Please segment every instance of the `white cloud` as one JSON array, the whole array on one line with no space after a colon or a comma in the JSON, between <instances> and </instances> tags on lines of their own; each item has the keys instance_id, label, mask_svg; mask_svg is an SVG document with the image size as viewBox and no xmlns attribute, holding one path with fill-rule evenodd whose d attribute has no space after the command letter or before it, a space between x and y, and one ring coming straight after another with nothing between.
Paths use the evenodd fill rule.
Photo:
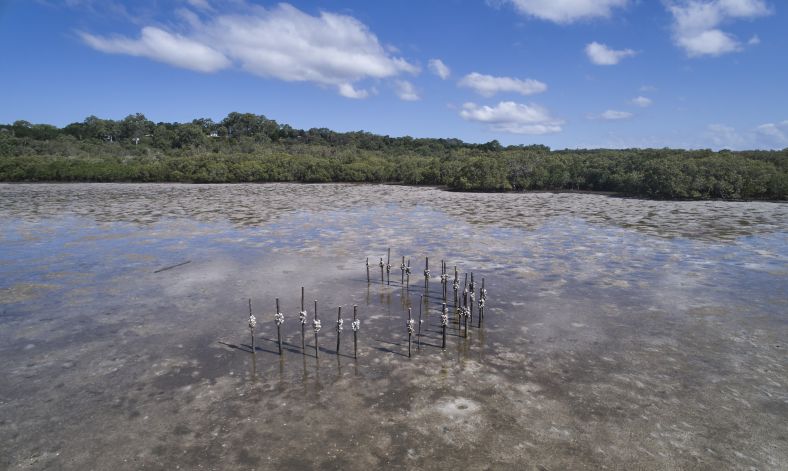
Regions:
<instances>
[{"instance_id":1,"label":"white cloud","mask_svg":"<svg viewBox=\"0 0 788 471\"><path fill-rule=\"evenodd\" d=\"M85 43L97 50L108 53L126 54L134 56L145 57L179 67L206 73L213 72L229 67L231 62L224 54L198 41L177 34L173 34L155 27L144 27L138 40L121 37L102 38L86 33L79 33Z\"/></svg>"},{"instance_id":2,"label":"white cloud","mask_svg":"<svg viewBox=\"0 0 788 471\"><path fill-rule=\"evenodd\" d=\"M338 90L339 94L345 97L355 99L361 99L365 98L369 96L369 91L362 89L356 89L352 84L348 83L343 83L338 85Z\"/></svg>"},{"instance_id":3,"label":"white cloud","mask_svg":"<svg viewBox=\"0 0 788 471\"><path fill-rule=\"evenodd\" d=\"M720 29L721 24L738 19L751 19L771 14L772 12L763 0L673 0L666 5L673 18L673 37L675 44L682 48L690 58L707 55L717 56L742 50L742 44L735 36Z\"/></svg>"},{"instance_id":4,"label":"white cloud","mask_svg":"<svg viewBox=\"0 0 788 471\"><path fill-rule=\"evenodd\" d=\"M727 16L745 18L770 14L770 10L763 0L719 0L716 2L720 8Z\"/></svg>"},{"instance_id":5,"label":"white cloud","mask_svg":"<svg viewBox=\"0 0 788 471\"><path fill-rule=\"evenodd\" d=\"M607 110L601 114L597 116L591 118L596 118L606 120L621 120L628 119L633 117L633 113L624 111L612 110Z\"/></svg>"},{"instance_id":6,"label":"white cloud","mask_svg":"<svg viewBox=\"0 0 788 471\"><path fill-rule=\"evenodd\" d=\"M396 81L397 90L397 94L400 99L407 101L416 101L420 100L420 96L411 82L403 80Z\"/></svg>"},{"instance_id":7,"label":"white cloud","mask_svg":"<svg viewBox=\"0 0 788 471\"><path fill-rule=\"evenodd\" d=\"M756 128L756 133L778 145L784 146L788 146L788 119L779 123L768 123L761 125Z\"/></svg>"},{"instance_id":8,"label":"white cloud","mask_svg":"<svg viewBox=\"0 0 788 471\"><path fill-rule=\"evenodd\" d=\"M648 107L653 104L653 100L649 98L641 96L640 96L633 98L630 102L634 105L645 108L646 107Z\"/></svg>"},{"instance_id":9,"label":"white cloud","mask_svg":"<svg viewBox=\"0 0 788 471\"><path fill-rule=\"evenodd\" d=\"M734 150L755 149L782 149L788 147L788 119L781 122L763 124L748 130L740 131L733 127L722 124L710 124L703 135L705 139L704 146L709 146L718 149L725 148Z\"/></svg>"},{"instance_id":10,"label":"white cloud","mask_svg":"<svg viewBox=\"0 0 788 471\"><path fill-rule=\"evenodd\" d=\"M741 47L736 37L717 29L701 31L700 33L688 36L681 36L676 39L678 45L685 49L690 57L706 55L716 56L741 50Z\"/></svg>"},{"instance_id":11,"label":"white cloud","mask_svg":"<svg viewBox=\"0 0 788 471\"><path fill-rule=\"evenodd\" d=\"M429 70L434 74L441 78L441 79L446 80L450 76L451 72L448 66L439 59L431 59L428 63Z\"/></svg>"},{"instance_id":12,"label":"white cloud","mask_svg":"<svg viewBox=\"0 0 788 471\"><path fill-rule=\"evenodd\" d=\"M325 12L313 17L288 4L284 4L268 9L240 2L244 11L239 13L230 12L220 15L209 15L204 22L194 16L180 28L188 32L182 35L171 33L155 27L144 27L140 38L134 39L116 36L103 38L82 32L82 39L92 47L103 52L128 54L146 57L176 66L209 73L235 64L256 76L276 78L287 81L305 81L336 88L341 95L352 98L362 98L369 95L368 91L356 88L356 82L366 79L381 79L395 77L404 73L417 74L419 69L404 59L390 55L367 26L350 16Z\"/></svg>"},{"instance_id":13,"label":"white cloud","mask_svg":"<svg viewBox=\"0 0 788 471\"><path fill-rule=\"evenodd\" d=\"M495 131L519 134L529 134L536 135L561 132L564 121L551 116L546 108L533 104L528 105L516 103L511 101L502 101L493 107L487 106L480 106L474 103L465 103L459 115L465 120L479 122L487 124L491 130Z\"/></svg>"},{"instance_id":14,"label":"white cloud","mask_svg":"<svg viewBox=\"0 0 788 471\"><path fill-rule=\"evenodd\" d=\"M566 24L581 20L610 17L614 8L623 7L628 4L628 0L507 0L522 14L561 24Z\"/></svg>"},{"instance_id":15,"label":"white cloud","mask_svg":"<svg viewBox=\"0 0 788 471\"><path fill-rule=\"evenodd\" d=\"M623 58L634 56L638 53L631 49L616 50L612 49L605 45L596 42L592 42L586 46L585 50L586 54L591 62L598 65L614 65L619 63Z\"/></svg>"},{"instance_id":16,"label":"white cloud","mask_svg":"<svg viewBox=\"0 0 788 471\"><path fill-rule=\"evenodd\" d=\"M721 124L709 124L704 136L710 143L711 141L713 147L719 149L723 148L732 149L741 149L747 146L747 139L737 132L735 128Z\"/></svg>"},{"instance_id":17,"label":"white cloud","mask_svg":"<svg viewBox=\"0 0 788 471\"><path fill-rule=\"evenodd\" d=\"M509 77L495 77L474 72L462 78L458 84L460 86L470 88L482 96L489 97L501 92L513 92L525 95L529 95L541 93L547 90L547 85L539 81L531 79L527 79L523 80Z\"/></svg>"},{"instance_id":18,"label":"white cloud","mask_svg":"<svg viewBox=\"0 0 788 471\"><path fill-rule=\"evenodd\" d=\"M753 35L748 41L748 45L756 45L760 44L761 41L758 35Z\"/></svg>"}]
</instances>

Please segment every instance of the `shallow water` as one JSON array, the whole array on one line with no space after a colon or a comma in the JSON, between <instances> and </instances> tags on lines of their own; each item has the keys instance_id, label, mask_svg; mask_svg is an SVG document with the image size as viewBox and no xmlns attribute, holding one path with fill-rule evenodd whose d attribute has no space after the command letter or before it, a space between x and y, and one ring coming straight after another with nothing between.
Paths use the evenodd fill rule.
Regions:
<instances>
[{"instance_id":1,"label":"shallow water","mask_svg":"<svg viewBox=\"0 0 788 471\"><path fill-rule=\"evenodd\" d=\"M427 188L369 185L76 185L0 185L0 468L17 469L423 469L784 469L788 460L788 355L788 205L778 203L662 202L582 194L466 194ZM476 310L466 339L452 321L445 351L440 348L441 259L485 281L489 294L481 329ZM303 354L298 316L303 285L310 319L317 298L322 322L319 359L309 332ZM422 307L422 342L409 359L405 321L409 306L415 318ZM358 359L354 361L349 317L356 303L361 321ZM284 355L279 357L273 315L278 296L286 319L282 329ZM391 285L381 284L378 260L392 248ZM249 348L248 297L258 319L255 357ZM409 256L413 270L409 290L401 286L400 256ZM345 324L337 356L335 319L341 304ZM425 256L429 256L432 277L423 306ZM370 257L372 283L366 283L365 258Z\"/></svg>"}]
</instances>

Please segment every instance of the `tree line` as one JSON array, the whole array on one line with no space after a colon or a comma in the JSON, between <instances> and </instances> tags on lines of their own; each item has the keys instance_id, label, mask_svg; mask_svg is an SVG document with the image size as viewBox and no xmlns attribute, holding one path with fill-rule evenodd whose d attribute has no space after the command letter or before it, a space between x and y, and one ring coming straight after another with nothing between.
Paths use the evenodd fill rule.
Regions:
<instances>
[{"instance_id":1,"label":"tree line","mask_svg":"<svg viewBox=\"0 0 788 471\"><path fill-rule=\"evenodd\" d=\"M336 132L321 127L302 131L255 114L233 112L217 123L210 119L196 119L189 123L155 123L138 113L117 121L92 117L63 127L19 121L0 126L0 181L167 182L223 183L228 182L392 182L416 185L440 185L456 191L494 191L565 190L614 192L627 195L669 199L758 199L785 200L788 193L788 149L773 151L753 151L658 149L598 149L554 150L542 145L502 146L497 140L481 144L467 143L457 139L437 139L383 136L364 132Z\"/></svg>"}]
</instances>

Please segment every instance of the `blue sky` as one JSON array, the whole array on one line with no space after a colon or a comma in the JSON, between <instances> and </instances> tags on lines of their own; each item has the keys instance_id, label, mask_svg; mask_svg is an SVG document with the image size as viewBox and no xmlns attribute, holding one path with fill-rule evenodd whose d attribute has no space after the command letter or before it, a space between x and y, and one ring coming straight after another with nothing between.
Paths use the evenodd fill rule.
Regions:
<instances>
[{"instance_id":1,"label":"blue sky","mask_svg":"<svg viewBox=\"0 0 788 471\"><path fill-rule=\"evenodd\" d=\"M231 111L254 112L298 128L325 127L341 131L362 130L395 136L454 137L475 143L497 139L504 144L546 144L553 148L599 147L788 148L788 24L785 3L774 0L469 0L294 1L290 3L244 0L0 0L0 41L5 45L0 78L0 123L19 119L62 126L91 115L117 119L139 111L154 121L188 121L199 116L219 120Z\"/></svg>"}]
</instances>

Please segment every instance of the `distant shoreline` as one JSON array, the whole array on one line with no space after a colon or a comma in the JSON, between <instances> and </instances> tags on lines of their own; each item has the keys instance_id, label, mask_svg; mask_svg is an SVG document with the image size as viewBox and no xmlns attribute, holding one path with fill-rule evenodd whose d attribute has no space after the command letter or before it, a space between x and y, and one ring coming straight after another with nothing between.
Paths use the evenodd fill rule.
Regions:
<instances>
[{"instance_id":1,"label":"distant shoreline","mask_svg":"<svg viewBox=\"0 0 788 471\"><path fill-rule=\"evenodd\" d=\"M699 199L683 198L657 198L640 195L630 195L618 192L608 191L580 190L525 190L491 191L455 190L443 185L418 185L396 182L300 182L296 181L258 182L212 182L208 183L196 182L184 182L162 181L149 182L129 181L0 181L4 185L80 185L84 184L97 185L176 185L193 186L234 185L269 185L276 184L299 185L377 185L400 186L419 188L433 188L442 191L464 193L488 194L492 193L509 194L539 194L543 193L556 194L572 194L606 196L614 198L631 199L640 199L648 201L693 202L762 202L787 204L788 200L764 199L734 199L712 198Z\"/></svg>"}]
</instances>

